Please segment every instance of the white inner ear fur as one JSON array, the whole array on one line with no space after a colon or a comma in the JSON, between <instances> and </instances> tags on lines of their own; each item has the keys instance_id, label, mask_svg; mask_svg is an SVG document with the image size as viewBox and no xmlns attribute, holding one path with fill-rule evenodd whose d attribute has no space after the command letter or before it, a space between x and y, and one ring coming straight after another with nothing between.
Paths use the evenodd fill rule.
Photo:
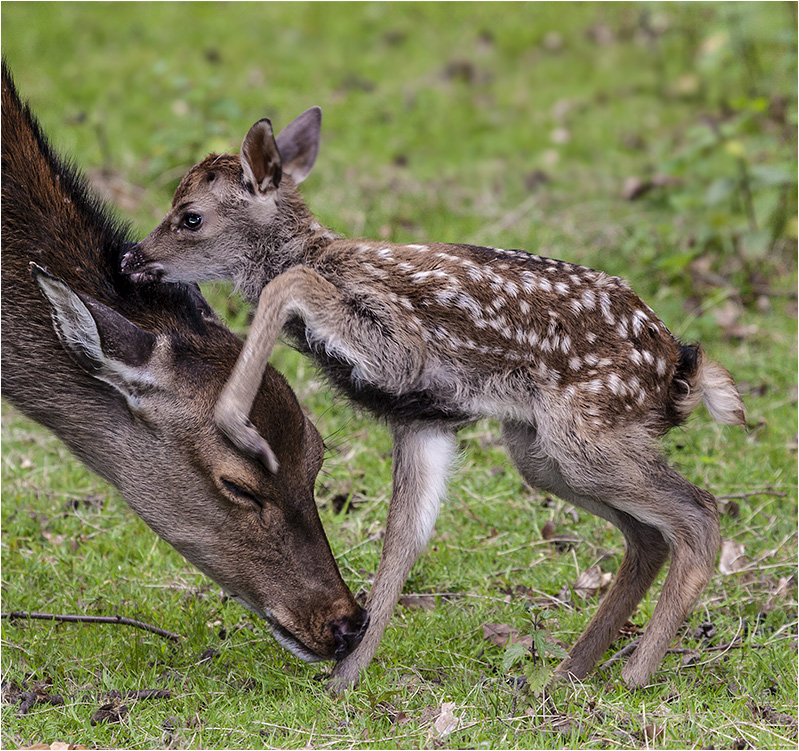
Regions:
<instances>
[{"instance_id":1,"label":"white inner ear fur","mask_svg":"<svg viewBox=\"0 0 799 751\"><path fill-rule=\"evenodd\" d=\"M155 380L149 372L147 365L135 367L113 358L108 357L103 350L100 334L95 321L85 304L69 287L58 281L39 275L36 280L51 304L51 314L56 331L65 349L72 352L81 351L89 359L97 363L100 369L90 374L95 378L106 383L123 395L130 409L135 412L142 411L142 404L136 392L143 386L155 384Z\"/></svg>"},{"instance_id":2,"label":"white inner ear fur","mask_svg":"<svg viewBox=\"0 0 799 751\"><path fill-rule=\"evenodd\" d=\"M51 314L56 330L66 350L80 349L90 358L99 363L105 362L105 358L96 324L88 309L76 294L65 285L41 275L35 279L51 304Z\"/></svg>"}]
</instances>

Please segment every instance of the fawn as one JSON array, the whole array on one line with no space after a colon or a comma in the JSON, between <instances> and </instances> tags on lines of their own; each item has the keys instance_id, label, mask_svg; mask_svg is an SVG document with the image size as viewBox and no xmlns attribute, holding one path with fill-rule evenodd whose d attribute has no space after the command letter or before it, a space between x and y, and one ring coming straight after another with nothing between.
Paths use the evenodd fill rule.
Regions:
<instances>
[{"instance_id":1,"label":"fawn","mask_svg":"<svg viewBox=\"0 0 799 751\"><path fill-rule=\"evenodd\" d=\"M647 683L680 626L710 578L720 538L715 498L668 466L656 448L656 438L684 420L702 400L716 420L731 425L744 425L744 405L727 370L706 358L699 346L681 344L622 280L588 268L519 251L440 243L400 244L340 238L320 225L302 200L296 186L308 176L318 153L321 109L304 112L275 138L268 118L255 123L244 138L240 155L211 155L193 167L179 184L168 215L123 261L123 269L139 280L154 276L176 283L230 277L258 307L247 342L215 409L218 424L234 443L277 471L275 456L247 419L251 404L276 340L284 329L295 345L313 358L334 387L387 422L393 433L393 485L381 560L368 603L371 623L359 647L335 665L330 684L339 691L355 683L375 653L410 570L431 535L457 449L456 434L461 427L486 416L499 419L507 450L524 479L532 486L554 494L615 524L625 536L626 549L618 574L595 615L558 670L560 675L582 679L614 640L670 554L670 568L653 617L621 676L631 688Z\"/></svg>"}]
</instances>

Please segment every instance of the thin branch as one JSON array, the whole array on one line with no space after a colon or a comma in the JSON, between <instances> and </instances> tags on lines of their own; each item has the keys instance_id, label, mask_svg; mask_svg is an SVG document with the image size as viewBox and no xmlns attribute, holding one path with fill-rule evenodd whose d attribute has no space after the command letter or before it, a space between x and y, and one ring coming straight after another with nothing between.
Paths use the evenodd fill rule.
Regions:
<instances>
[{"instance_id":1,"label":"thin branch","mask_svg":"<svg viewBox=\"0 0 799 751\"><path fill-rule=\"evenodd\" d=\"M636 638L614 654L599 667L599 670L604 670L615 662L625 657L634 652L638 645L640 638Z\"/></svg>"},{"instance_id":2,"label":"thin branch","mask_svg":"<svg viewBox=\"0 0 799 751\"><path fill-rule=\"evenodd\" d=\"M6 613L0 613L0 618L18 619L53 620L51 621L70 622L116 624L130 626L156 634L177 643L182 639L181 635L165 630L147 623L120 616L61 615L57 614L30 612L15 611Z\"/></svg>"},{"instance_id":3,"label":"thin branch","mask_svg":"<svg viewBox=\"0 0 799 751\"><path fill-rule=\"evenodd\" d=\"M698 648L669 648L666 653L669 654L696 654L720 652L725 653L733 649L740 649L746 647L757 649L765 648L770 645L755 643L747 643L742 641L736 636L730 641L719 645L705 646ZM615 662L631 654L637 648L640 638L637 638L630 642L599 666L599 670L604 670ZM724 654L714 657L712 661L718 660ZM702 665L708 664L709 661L697 664ZM685 666L688 667L694 667L698 665Z\"/></svg>"},{"instance_id":4,"label":"thin branch","mask_svg":"<svg viewBox=\"0 0 799 751\"><path fill-rule=\"evenodd\" d=\"M787 496L787 492L784 492L768 489L731 494L721 495L716 496L717 500L747 499L748 497L764 495L783 498Z\"/></svg>"}]
</instances>

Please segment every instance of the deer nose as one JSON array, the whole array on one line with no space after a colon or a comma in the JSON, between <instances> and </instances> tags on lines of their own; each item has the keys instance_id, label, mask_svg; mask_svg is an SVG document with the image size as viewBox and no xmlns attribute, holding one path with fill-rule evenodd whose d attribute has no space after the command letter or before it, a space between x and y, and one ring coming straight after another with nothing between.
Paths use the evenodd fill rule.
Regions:
<instances>
[{"instance_id":1,"label":"deer nose","mask_svg":"<svg viewBox=\"0 0 799 751\"><path fill-rule=\"evenodd\" d=\"M359 608L359 613L354 617L345 616L333 622L331 626L336 646L334 658L338 661L349 655L362 640L369 623L369 614L364 608Z\"/></svg>"},{"instance_id":2,"label":"deer nose","mask_svg":"<svg viewBox=\"0 0 799 751\"><path fill-rule=\"evenodd\" d=\"M123 273L127 273L132 270L139 263L141 263L141 255L139 249L138 243L132 242L126 244L125 251L121 258L121 269Z\"/></svg>"}]
</instances>

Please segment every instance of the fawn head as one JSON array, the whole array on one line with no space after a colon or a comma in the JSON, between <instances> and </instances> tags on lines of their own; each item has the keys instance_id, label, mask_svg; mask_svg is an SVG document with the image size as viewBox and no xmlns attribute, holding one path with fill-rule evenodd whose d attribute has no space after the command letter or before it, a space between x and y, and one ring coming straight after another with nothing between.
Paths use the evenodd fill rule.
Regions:
<instances>
[{"instance_id":1,"label":"fawn head","mask_svg":"<svg viewBox=\"0 0 799 751\"><path fill-rule=\"evenodd\" d=\"M247 257L247 249L255 243L279 246L297 234L297 219L307 212L296 188L310 173L318 154L322 109L314 106L295 119L275 139L270 120L265 118L255 123L244 138L239 156L229 154L209 155L187 173L176 190L170 211L149 235L123 257L121 270L136 279L159 278L165 281L193 282L234 278Z\"/></svg>"}]
</instances>

